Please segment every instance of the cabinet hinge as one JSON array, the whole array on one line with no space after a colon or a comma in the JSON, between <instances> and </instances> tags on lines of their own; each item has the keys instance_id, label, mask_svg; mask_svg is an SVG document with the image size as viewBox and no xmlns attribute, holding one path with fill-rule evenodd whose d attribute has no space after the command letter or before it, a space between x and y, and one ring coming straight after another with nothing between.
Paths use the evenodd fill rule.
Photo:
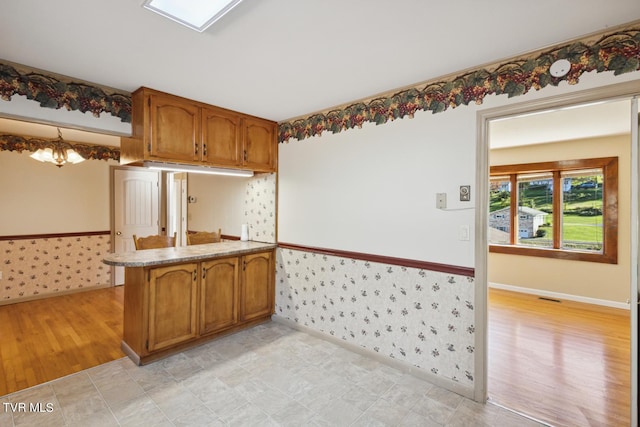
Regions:
<instances>
[{"instance_id":1,"label":"cabinet hinge","mask_svg":"<svg viewBox=\"0 0 640 427\"><path fill-rule=\"evenodd\" d=\"M150 141L147 145L147 148L148 152L151 152L151 145Z\"/></svg>"},{"instance_id":2,"label":"cabinet hinge","mask_svg":"<svg viewBox=\"0 0 640 427\"><path fill-rule=\"evenodd\" d=\"M149 342L150 341L146 340L145 346L148 351L149 348Z\"/></svg>"},{"instance_id":3,"label":"cabinet hinge","mask_svg":"<svg viewBox=\"0 0 640 427\"><path fill-rule=\"evenodd\" d=\"M150 281L150 270L148 270L147 273L147 281Z\"/></svg>"}]
</instances>

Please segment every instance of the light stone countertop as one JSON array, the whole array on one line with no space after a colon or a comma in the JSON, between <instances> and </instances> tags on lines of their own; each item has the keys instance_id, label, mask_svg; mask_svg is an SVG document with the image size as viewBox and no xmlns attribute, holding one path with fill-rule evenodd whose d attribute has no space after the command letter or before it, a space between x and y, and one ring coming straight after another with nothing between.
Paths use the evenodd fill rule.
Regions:
<instances>
[{"instance_id":1,"label":"light stone countertop","mask_svg":"<svg viewBox=\"0 0 640 427\"><path fill-rule=\"evenodd\" d=\"M130 267L142 267L178 263L183 263L221 257L237 255L273 249L278 246L274 243L266 243L250 241L225 241L217 243L205 244L188 246L156 249L140 250L131 252L115 253L109 254L104 257L102 261L108 265Z\"/></svg>"}]
</instances>

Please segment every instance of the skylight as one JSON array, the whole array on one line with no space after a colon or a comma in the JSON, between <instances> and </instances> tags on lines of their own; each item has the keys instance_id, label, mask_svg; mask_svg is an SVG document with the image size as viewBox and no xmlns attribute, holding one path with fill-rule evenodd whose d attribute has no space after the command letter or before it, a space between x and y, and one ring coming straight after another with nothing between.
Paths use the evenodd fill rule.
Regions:
<instances>
[{"instance_id":1,"label":"skylight","mask_svg":"<svg viewBox=\"0 0 640 427\"><path fill-rule=\"evenodd\" d=\"M243 0L145 0L142 6L167 18L200 32L205 30L241 2Z\"/></svg>"}]
</instances>

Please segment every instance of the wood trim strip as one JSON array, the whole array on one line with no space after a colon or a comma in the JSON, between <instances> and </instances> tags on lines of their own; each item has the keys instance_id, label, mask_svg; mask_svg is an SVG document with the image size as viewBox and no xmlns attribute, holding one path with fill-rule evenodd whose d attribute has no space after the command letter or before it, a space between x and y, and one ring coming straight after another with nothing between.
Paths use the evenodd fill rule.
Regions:
<instances>
[{"instance_id":1,"label":"wood trim strip","mask_svg":"<svg viewBox=\"0 0 640 427\"><path fill-rule=\"evenodd\" d=\"M278 247L284 249L288 249L322 254L339 257L343 257L378 263L387 264L420 269L470 277L475 277L475 269L473 268L408 259L356 252L332 249L312 247L294 244L279 242Z\"/></svg>"},{"instance_id":2,"label":"wood trim strip","mask_svg":"<svg viewBox=\"0 0 640 427\"><path fill-rule=\"evenodd\" d=\"M27 235L0 236L0 241L17 240L46 239L44 238L72 237L92 236L105 235L109 235L112 233L108 230L106 231L78 232L66 233L39 234Z\"/></svg>"}]
</instances>

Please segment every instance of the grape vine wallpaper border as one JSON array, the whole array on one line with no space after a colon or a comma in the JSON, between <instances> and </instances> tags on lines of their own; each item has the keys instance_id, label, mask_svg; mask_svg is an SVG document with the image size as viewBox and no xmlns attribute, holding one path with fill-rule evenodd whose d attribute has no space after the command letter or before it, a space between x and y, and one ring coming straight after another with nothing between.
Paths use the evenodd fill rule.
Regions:
<instances>
[{"instance_id":1,"label":"grape vine wallpaper border","mask_svg":"<svg viewBox=\"0 0 640 427\"><path fill-rule=\"evenodd\" d=\"M52 148L58 139L40 138L10 134L0 134L0 151L13 151L20 152L24 151L35 152L39 149L44 148ZM119 161L120 157L120 151L119 147L114 147L95 144L91 144L65 141L67 143L86 160L110 160Z\"/></svg>"},{"instance_id":2,"label":"grape vine wallpaper border","mask_svg":"<svg viewBox=\"0 0 640 427\"><path fill-rule=\"evenodd\" d=\"M3 60L0 60L0 98L9 102L14 95L24 96L28 99L39 102L41 107L56 109L65 108L70 111L77 110L83 113L89 112L98 118L101 113L107 113L119 118L124 122L131 123L131 93L110 88L92 83L82 81L50 72Z\"/></svg>"}]
</instances>

